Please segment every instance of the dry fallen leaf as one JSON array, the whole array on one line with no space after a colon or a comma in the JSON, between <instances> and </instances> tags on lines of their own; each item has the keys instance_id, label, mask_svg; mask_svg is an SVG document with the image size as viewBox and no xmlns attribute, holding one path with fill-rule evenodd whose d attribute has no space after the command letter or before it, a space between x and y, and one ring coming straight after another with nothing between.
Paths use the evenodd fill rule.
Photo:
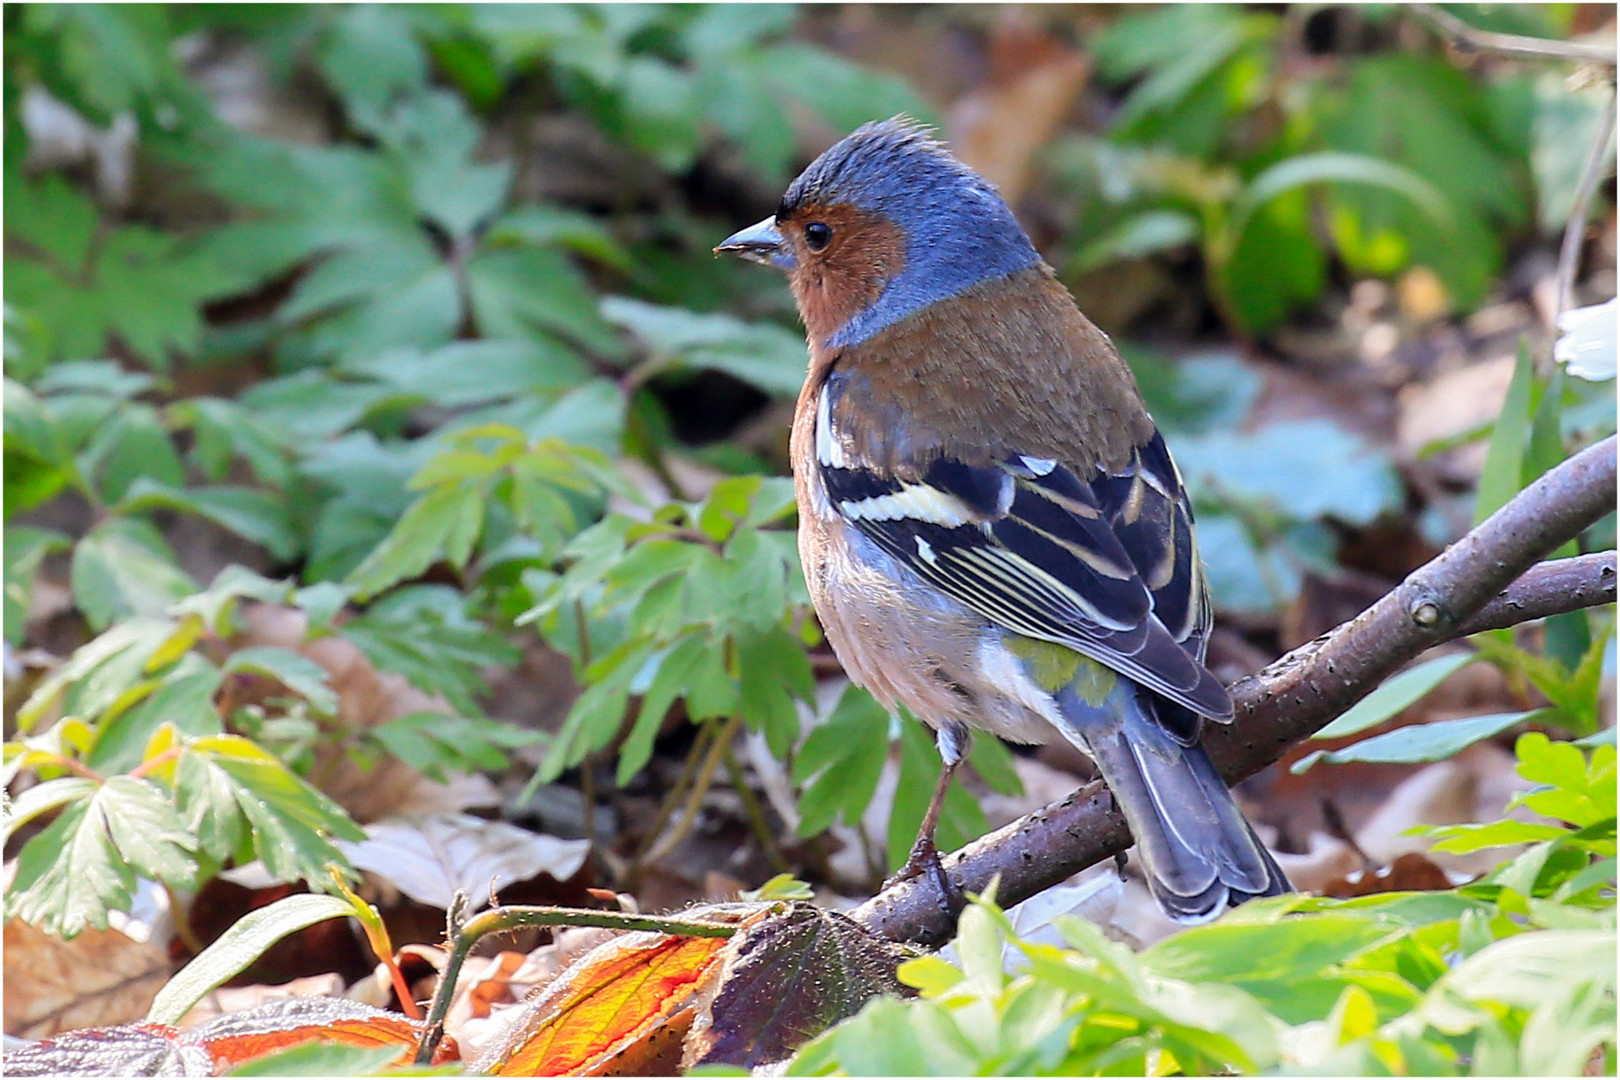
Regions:
<instances>
[{"instance_id":1,"label":"dry fallen leaf","mask_svg":"<svg viewBox=\"0 0 1620 1080\"><path fill-rule=\"evenodd\" d=\"M4 1028L8 1034L36 1040L71 1029L108 1026L135 1021L144 1016L155 995L172 973L167 951L156 943L136 941L117 929L88 930L67 942L14 918L5 924L3 933L5 965Z\"/></svg>"},{"instance_id":2,"label":"dry fallen leaf","mask_svg":"<svg viewBox=\"0 0 1620 1080\"><path fill-rule=\"evenodd\" d=\"M201 1027L184 1032L168 1025L146 1024L80 1029L5 1053L3 1073L9 1076L213 1076L222 1074L247 1061L314 1041L362 1047L398 1046L397 1065L409 1064L421 1032L408 1018L342 998L283 998L249 1010L222 1016ZM447 1037L434 1055L434 1064L460 1060L457 1044Z\"/></svg>"},{"instance_id":3,"label":"dry fallen leaf","mask_svg":"<svg viewBox=\"0 0 1620 1080\"><path fill-rule=\"evenodd\" d=\"M807 904L793 904L741 930L723 949L720 977L703 993L681 1062L682 1070L703 1064L724 1064L749 1068L779 1061L836 1022L855 1014L868 1000L880 994L909 995L894 973L906 955L891 942L877 937L846 916Z\"/></svg>"},{"instance_id":4,"label":"dry fallen leaf","mask_svg":"<svg viewBox=\"0 0 1620 1080\"><path fill-rule=\"evenodd\" d=\"M275 1000L298 997L334 997L342 995L345 981L337 973L332 972L295 979L281 983L218 987L202 998L176 1025L184 1030L200 1027L221 1017L250 1010Z\"/></svg>"},{"instance_id":5,"label":"dry fallen leaf","mask_svg":"<svg viewBox=\"0 0 1620 1080\"><path fill-rule=\"evenodd\" d=\"M559 881L568 881L581 870L590 850L588 840L563 840L498 821L489 821L461 813L442 813L422 817L385 819L366 826L367 841L339 843L354 866L383 878L413 899L435 908L449 908L457 892L467 895L472 912L486 905L493 890L547 874Z\"/></svg>"},{"instance_id":6,"label":"dry fallen leaf","mask_svg":"<svg viewBox=\"0 0 1620 1080\"><path fill-rule=\"evenodd\" d=\"M621 935L582 957L535 998L519 1007L523 1013L504 1042L474 1064L477 1071L501 1075L600 1075L618 1056L694 1009L694 996L716 975L726 938L675 937L660 933L640 931Z\"/></svg>"},{"instance_id":7,"label":"dry fallen leaf","mask_svg":"<svg viewBox=\"0 0 1620 1080\"><path fill-rule=\"evenodd\" d=\"M1029 185L1037 152L1053 137L1088 78L1090 64L1082 54L1054 38L1016 7L1002 10L990 44L997 78L959 99L951 109L948 125L952 147L958 157L992 182L1008 202L1015 205Z\"/></svg>"}]
</instances>

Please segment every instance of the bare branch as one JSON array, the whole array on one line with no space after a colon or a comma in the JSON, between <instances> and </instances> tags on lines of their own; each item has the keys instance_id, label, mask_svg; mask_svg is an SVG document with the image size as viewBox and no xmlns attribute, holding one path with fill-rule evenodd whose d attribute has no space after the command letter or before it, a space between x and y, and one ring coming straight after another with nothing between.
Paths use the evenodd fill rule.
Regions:
<instances>
[{"instance_id":1,"label":"bare branch","mask_svg":"<svg viewBox=\"0 0 1620 1080\"><path fill-rule=\"evenodd\" d=\"M1616 552L1609 551L1542 563L1533 567L1483 608L1456 633L1457 638L1489 630L1505 628L1555 615L1616 602Z\"/></svg>"},{"instance_id":2,"label":"bare branch","mask_svg":"<svg viewBox=\"0 0 1620 1080\"><path fill-rule=\"evenodd\" d=\"M1490 53L1502 56L1541 60L1565 60L1599 64L1612 68L1616 67L1616 53L1599 47L1549 39L1485 31L1474 27L1434 4L1421 3L1412 5L1412 10L1423 17L1450 38L1455 47L1463 51Z\"/></svg>"},{"instance_id":3,"label":"bare branch","mask_svg":"<svg viewBox=\"0 0 1620 1080\"><path fill-rule=\"evenodd\" d=\"M1230 687L1238 714L1234 724L1209 729L1205 741L1222 773L1233 783L1260 770L1372 691L1382 680L1425 649L1470 631L1483 621L1501 623L1518 602L1528 611L1542 609L1542 588L1564 573L1591 571L1590 557L1555 563L1513 586L1542 558L1615 509L1616 441L1612 436L1549 471L1485 521L1356 618ZM962 889L978 892L1000 876L999 900L1008 906L1049 887L1080 870L1125 849L1132 840L1104 785L1096 781L1063 800L1012 823L946 858L946 871ZM851 915L869 928L889 938L931 944L944 940L954 930L954 918L941 910L934 887L925 879L901 882L861 905ZM1583 588L1581 594L1594 604L1614 597L1612 553L1607 588Z\"/></svg>"}]
</instances>

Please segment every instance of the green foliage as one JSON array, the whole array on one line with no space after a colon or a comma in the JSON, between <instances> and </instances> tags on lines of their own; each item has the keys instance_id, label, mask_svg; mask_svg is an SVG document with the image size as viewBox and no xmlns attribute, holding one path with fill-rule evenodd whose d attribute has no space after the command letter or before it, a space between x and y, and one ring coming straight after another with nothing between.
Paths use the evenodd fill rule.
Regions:
<instances>
[{"instance_id":1,"label":"green foliage","mask_svg":"<svg viewBox=\"0 0 1620 1080\"><path fill-rule=\"evenodd\" d=\"M1436 273L1454 307L1474 306L1502 267L1504 232L1561 228L1577 186L1582 148L1590 145L1600 98L1555 87L1556 77L1503 69L1484 83L1458 70L1438 51L1380 52L1325 66L1289 62L1290 24L1276 14L1231 6L1180 4L1133 13L1115 21L1091 42L1102 81L1128 86L1106 140L1071 136L1052 160L1083 204L1067 270L1079 274L1111 262L1197 245L1204 259L1211 297L1234 330L1263 333L1321 295L1327 284L1329 252L1354 274L1387 276L1420 265ZM1390 13L1370 8L1356 15L1370 24L1390 21Z\"/></svg>"},{"instance_id":2,"label":"green foliage","mask_svg":"<svg viewBox=\"0 0 1620 1080\"><path fill-rule=\"evenodd\" d=\"M624 782L645 764L666 711L681 700L691 721L736 716L765 735L774 752L785 756L800 734L795 701L809 701L814 686L804 641L795 630L803 616L804 593L790 534L763 528L793 508L792 484L755 476L722 479L700 503L665 503L645 522L614 513L579 534L561 553L568 566L561 574L530 570L527 581L538 602L520 621L535 622L552 645L573 657L587 688L570 712L538 775L550 779L618 736L631 693L643 698L636 718L619 750L619 781Z\"/></svg>"},{"instance_id":3,"label":"green foliage","mask_svg":"<svg viewBox=\"0 0 1620 1080\"><path fill-rule=\"evenodd\" d=\"M1520 773L1541 786L1516 801L1571 826L1531 826L1512 821L1435 830L1449 851L1536 840L1523 855L1480 881L1449 892L1379 894L1346 901L1289 897L1253 902L1208 925L1183 930L1136 955L1078 917L1055 920L1065 947L1021 941L993 901L979 900L962 915L956 946L959 964L932 955L906 963L900 977L922 993L917 1001L880 1000L803 1048L788 1068L791 1075L1002 1075L1295 1073L1353 1075L1574 1074L1615 1061L1614 749L1604 745L1589 752L1530 733L1519 741ZM1004 948L1010 941L1015 958L1004 971Z\"/></svg>"},{"instance_id":4,"label":"green foliage","mask_svg":"<svg viewBox=\"0 0 1620 1080\"><path fill-rule=\"evenodd\" d=\"M779 399L799 389L805 352L779 281L708 257L742 201L774 195L792 171L805 121L837 131L899 112L930 118L907 86L808 43L798 8L777 5L187 6L39 5L8 12L6 56L5 637L20 649L40 567L67 566L73 607L91 636L42 679L18 709L4 775L35 780L8 808L6 834L23 840L6 910L68 937L127 907L139 877L188 891L227 865L259 859L273 875L327 890L354 822L301 777L319 745L366 761L386 752L429 774L508 767L511 750L546 740L484 716L488 669L513 666L529 633L570 656L583 691L547 751L538 779L611 755L621 784L643 769L672 716L700 726L711 749L745 725L792 765L802 836L862 820L891 754L899 765L885 855L898 866L938 773L927 729L854 691L810 725L816 638L789 528L790 486L735 447L698 450L727 470L692 499L675 478L674 395L734 383ZM1386 275L1428 265L1465 306L1500 267L1503 234L1561 227L1599 102L1545 77L1455 71L1438 49L1383 48L1327 65L1278 63L1288 21L1269 11L1181 5L1119 14L1093 43L1101 77L1122 99L1106 139L1070 139L1051 162L1078 197L1071 272L1196 246L1215 311L1236 331L1266 332L1321 295L1335 269ZM1029 975L991 978L994 911L969 913L968 977L918 965L927 1002L873 1006L884 1044L821 1043L889 1070L1084 1069L1453 1067L1468 1045L1487 1064L1566 1065L1585 1035L1550 1048L1542 997L1488 998L1431 970L1435 955L1466 954L1491 979L1534 970L1559 948L1491 954L1493 937L1597 932L1612 889L1612 824L1579 818L1612 791L1612 762L1575 774L1566 744L1520 744L1527 768L1552 787L1525 804L1582 826L1487 825L1539 845L1474 894L1254 911L1138 961L1074 928L1075 952L1032 953ZM1365 527L1404 496L1388 456L1315 420L1235 435L1261 385L1234 355L1178 364L1131 356L1193 489L1217 601L1224 610L1274 612L1335 555L1335 523ZM1614 427L1605 389L1523 371L1493 439L1479 506L1492 509L1582 440ZM338 690L303 653L244 641L236 614L244 601L296 608L311 640L335 634L455 712L408 714L361 733L340 724ZM1484 639L1480 653L1552 702L1533 719L1578 734L1594 731L1604 632L1583 617L1551 622L1542 654ZM194 41L243 49L280 94L312 99L316 138L286 138L227 123L226 96L187 73ZM24 103L46 92L102 133L134 131L136 187L127 198L36 151ZM199 591L197 562L170 542L178 520L246 542L260 574L234 566ZM581 194L536 143L535 123L562 123L618 181ZM276 916L237 927L227 962L203 964L210 985L293 924ZM952 845L984 831L983 813L959 785L949 793L939 838ZM1400 736L1433 757L1513 717ZM981 737L973 768L996 791L1017 785L1005 748ZM1562 1000L1580 1033L1613 1010L1600 987ZM1423 1020L1399 1027L1396 1003L1434 997ZM1369 741L1340 754L1414 755ZM902 1012L925 1034L892 1038Z\"/></svg>"}]
</instances>

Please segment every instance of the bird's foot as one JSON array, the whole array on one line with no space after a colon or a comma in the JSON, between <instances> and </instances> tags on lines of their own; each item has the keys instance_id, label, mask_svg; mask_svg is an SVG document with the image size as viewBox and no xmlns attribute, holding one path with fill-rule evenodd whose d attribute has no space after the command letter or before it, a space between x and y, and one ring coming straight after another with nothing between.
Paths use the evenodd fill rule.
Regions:
<instances>
[{"instance_id":1,"label":"bird's foot","mask_svg":"<svg viewBox=\"0 0 1620 1080\"><path fill-rule=\"evenodd\" d=\"M933 883L938 893L941 910L953 918L963 910L966 900L961 890L950 879L943 866L941 855L930 837L919 836L902 868L883 885L884 889L926 874Z\"/></svg>"}]
</instances>

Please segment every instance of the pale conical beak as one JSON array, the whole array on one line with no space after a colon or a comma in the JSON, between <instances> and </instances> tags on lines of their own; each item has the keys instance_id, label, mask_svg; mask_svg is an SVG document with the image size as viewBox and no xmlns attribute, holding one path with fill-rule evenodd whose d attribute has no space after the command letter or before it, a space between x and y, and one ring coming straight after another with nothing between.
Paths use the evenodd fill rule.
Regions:
<instances>
[{"instance_id":1,"label":"pale conical beak","mask_svg":"<svg viewBox=\"0 0 1620 1080\"><path fill-rule=\"evenodd\" d=\"M774 217L769 217L730 236L713 249L716 254L725 253L734 254L745 259L791 271L796 264L792 253L776 226Z\"/></svg>"}]
</instances>

